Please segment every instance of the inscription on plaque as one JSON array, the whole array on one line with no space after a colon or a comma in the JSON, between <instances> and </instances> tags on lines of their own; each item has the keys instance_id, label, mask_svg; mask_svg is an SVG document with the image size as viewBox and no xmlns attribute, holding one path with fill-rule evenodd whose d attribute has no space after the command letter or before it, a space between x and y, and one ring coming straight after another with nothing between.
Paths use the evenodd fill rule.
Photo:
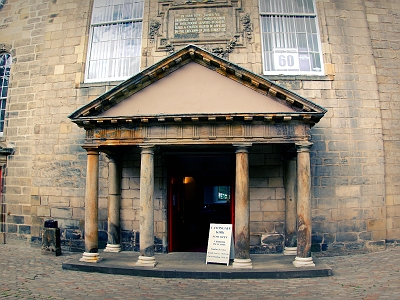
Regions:
<instances>
[{"instance_id":1,"label":"inscription on plaque","mask_svg":"<svg viewBox=\"0 0 400 300\"><path fill-rule=\"evenodd\" d=\"M193 14L183 14L175 16L174 23L174 38L186 38L189 36L198 36L199 34L216 33L222 33L226 32L227 25L226 24L226 17L220 13L197 13Z\"/></svg>"}]
</instances>

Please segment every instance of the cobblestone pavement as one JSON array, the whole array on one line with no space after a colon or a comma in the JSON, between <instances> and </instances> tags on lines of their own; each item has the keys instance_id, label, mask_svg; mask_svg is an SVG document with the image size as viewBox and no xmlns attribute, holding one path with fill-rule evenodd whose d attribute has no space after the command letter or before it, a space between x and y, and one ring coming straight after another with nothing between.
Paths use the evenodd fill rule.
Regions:
<instances>
[{"instance_id":1,"label":"cobblestone pavement","mask_svg":"<svg viewBox=\"0 0 400 300\"><path fill-rule=\"evenodd\" d=\"M334 276L321 278L225 280L217 279L208 280L190 279L173 279L149 278L70 271L62 270L61 265L63 261L82 255L75 253L65 253L58 257L41 255L38 248L23 247L10 245L0 245L0 299L164 299L283 299L287 298L306 299L400 299L400 247L387 249L381 252L343 256L325 257L319 258L333 268Z\"/></svg>"}]
</instances>

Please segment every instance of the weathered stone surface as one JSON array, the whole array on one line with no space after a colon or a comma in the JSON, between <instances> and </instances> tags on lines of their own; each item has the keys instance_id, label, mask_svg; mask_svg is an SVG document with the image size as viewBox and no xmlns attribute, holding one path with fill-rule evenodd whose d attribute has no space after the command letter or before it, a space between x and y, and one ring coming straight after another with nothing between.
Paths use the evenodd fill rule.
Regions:
<instances>
[{"instance_id":1,"label":"weathered stone surface","mask_svg":"<svg viewBox=\"0 0 400 300\"><path fill-rule=\"evenodd\" d=\"M283 249L284 245L284 239L283 235L279 234L265 234L261 236L261 246L267 245L270 249L271 248L275 247L275 249Z\"/></svg>"}]
</instances>

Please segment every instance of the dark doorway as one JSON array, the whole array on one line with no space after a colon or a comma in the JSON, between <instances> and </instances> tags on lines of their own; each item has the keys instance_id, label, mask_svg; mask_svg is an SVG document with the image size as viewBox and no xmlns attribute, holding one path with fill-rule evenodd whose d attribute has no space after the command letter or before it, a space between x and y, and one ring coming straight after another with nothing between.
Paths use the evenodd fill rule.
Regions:
<instances>
[{"instance_id":1,"label":"dark doorway","mask_svg":"<svg viewBox=\"0 0 400 300\"><path fill-rule=\"evenodd\" d=\"M192 155L190 156L179 156L169 157L168 161L169 179L168 220L169 232L169 251L206 252L208 239L209 223L233 224L234 180L233 171L233 157L229 155L214 155L206 156Z\"/></svg>"}]
</instances>

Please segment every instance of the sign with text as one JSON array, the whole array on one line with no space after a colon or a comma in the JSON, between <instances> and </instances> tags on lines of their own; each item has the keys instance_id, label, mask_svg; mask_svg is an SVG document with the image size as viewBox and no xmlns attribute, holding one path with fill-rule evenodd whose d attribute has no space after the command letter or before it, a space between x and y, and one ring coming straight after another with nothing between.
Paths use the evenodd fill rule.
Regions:
<instances>
[{"instance_id":1,"label":"sign with text","mask_svg":"<svg viewBox=\"0 0 400 300\"><path fill-rule=\"evenodd\" d=\"M277 48L279 49L274 49L274 63L275 69L276 71L283 70L288 70L292 71L295 70L299 70L299 55L297 49L287 48Z\"/></svg>"},{"instance_id":2,"label":"sign with text","mask_svg":"<svg viewBox=\"0 0 400 300\"><path fill-rule=\"evenodd\" d=\"M232 224L217 224L211 223L210 226L208 244L207 250L206 263L225 263L229 266L229 259L234 256L234 251L232 229Z\"/></svg>"},{"instance_id":3,"label":"sign with text","mask_svg":"<svg viewBox=\"0 0 400 300\"><path fill-rule=\"evenodd\" d=\"M175 31L175 37L178 37L182 35L192 34L207 33L211 33L226 32L226 17L220 13L197 13L195 14L183 14L175 17L174 29Z\"/></svg>"},{"instance_id":4,"label":"sign with text","mask_svg":"<svg viewBox=\"0 0 400 300\"><path fill-rule=\"evenodd\" d=\"M224 6L216 8L201 7L196 8L192 7L184 8L174 7L169 10L167 23L168 27L166 32L167 34L166 38L171 42L176 43L187 43L187 41L193 41L197 42L201 41L214 42L221 42L226 43L226 41L232 38L241 29L237 28L235 10L233 7Z\"/></svg>"}]
</instances>

